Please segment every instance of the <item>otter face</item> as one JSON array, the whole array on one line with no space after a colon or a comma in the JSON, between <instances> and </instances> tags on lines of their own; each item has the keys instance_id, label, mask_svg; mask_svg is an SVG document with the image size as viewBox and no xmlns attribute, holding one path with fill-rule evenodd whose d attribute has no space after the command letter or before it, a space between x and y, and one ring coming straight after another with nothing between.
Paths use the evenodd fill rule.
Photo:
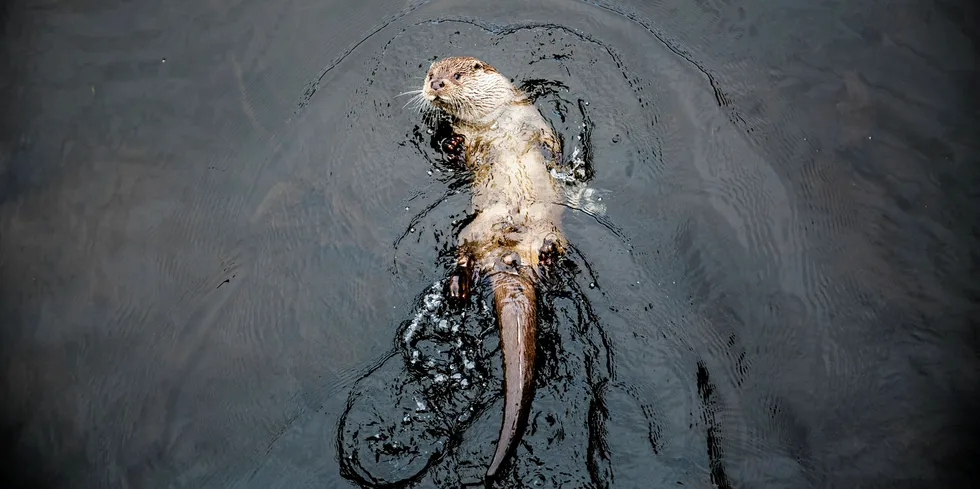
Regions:
<instances>
[{"instance_id":1,"label":"otter face","mask_svg":"<svg viewBox=\"0 0 980 489\"><path fill-rule=\"evenodd\" d=\"M519 95L511 83L492 66L473 57L449 57L433 62L428 71L423 87L423 97L433 105L453 116L464 121L475 122L491 114L496 110L514 101Z\"/></svg>"}]
</instances>

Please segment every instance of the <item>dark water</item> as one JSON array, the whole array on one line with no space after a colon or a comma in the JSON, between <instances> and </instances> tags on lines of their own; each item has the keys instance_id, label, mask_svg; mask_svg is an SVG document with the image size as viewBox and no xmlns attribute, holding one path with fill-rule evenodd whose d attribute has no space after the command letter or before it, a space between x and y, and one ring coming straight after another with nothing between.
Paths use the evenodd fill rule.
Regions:
<instances>
[{"instance_id":1,"label":"dark water","mask_svg":"<svg viewBox=\"0 0 980 489\"><path fill-rule=\"evenodd\" d=\"M977 7L965 2L575 2L220 2L7 2L3 8L3 124L0 145L0 396L6 487L125 488L174 487L454 487L479 481L492 454L501 411L499 349L485 296L463 311L447 310L439 292L452 257L453 236L467 216L465 177L446 165L434 131L395 94L416 88L432 58L463 53L482 58L540 95L536 104L562 134L577 196L564 225L574 249L543 288L537 393L527 432L501 487L889 488L966 487L976 476L980 367L977 330L978 206Z\"/></svg>"}]
</instances>

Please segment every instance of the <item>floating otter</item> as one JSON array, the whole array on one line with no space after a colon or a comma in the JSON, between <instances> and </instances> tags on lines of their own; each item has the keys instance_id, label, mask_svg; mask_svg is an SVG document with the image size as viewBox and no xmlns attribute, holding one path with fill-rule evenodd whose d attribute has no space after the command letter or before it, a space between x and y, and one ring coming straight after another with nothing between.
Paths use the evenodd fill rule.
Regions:
<instances>
[{"instance_id":1,"label":"floating otter","mask_svg":"<svg viewBox=\"0 0 980 489\"><path fill-rule=\"evenodd\" d=\"M526 423L532 396L537 321L535 287L544 266L551 265L565 247L560 225L563 208L558 190L549 172L548 163L560 154L560 145L551 128L526 95L490 65L472 57L448 57L435 62L429 68L418 102L426 101L452 118L455 135L450 145L463 149L462 159L473 174L472 205L475 217L459 234L457 266L448 283L450 298L466 299L476 276L487 276L492 287L503 355L505 394L505 407L497 448L486 474L492 479L515 446Z\"/></svg>"}]
</instances>

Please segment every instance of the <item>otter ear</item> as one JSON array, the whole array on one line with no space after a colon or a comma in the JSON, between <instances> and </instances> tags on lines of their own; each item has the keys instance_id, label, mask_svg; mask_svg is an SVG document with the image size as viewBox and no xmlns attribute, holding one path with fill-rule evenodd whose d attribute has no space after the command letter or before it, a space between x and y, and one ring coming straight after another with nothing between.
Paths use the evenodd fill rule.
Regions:
<instances>
[{"instance_id":1,"label":"otter ear","mask_svg":"<svg viewBox=\"0 0 980 489\"><path fill-rule=\"evenodd\" d=\"M483 64L479 62L475 62L473 65L473 69L475 70L479 70L483 68Z\"/></svg>"}]
</instances>

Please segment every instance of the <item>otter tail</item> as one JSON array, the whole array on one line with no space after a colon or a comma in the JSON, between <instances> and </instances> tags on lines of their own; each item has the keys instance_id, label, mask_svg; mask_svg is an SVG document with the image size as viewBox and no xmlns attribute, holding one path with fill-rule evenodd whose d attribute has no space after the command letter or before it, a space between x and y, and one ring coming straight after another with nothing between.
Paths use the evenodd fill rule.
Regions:
<instances>
[{"instance_id":1,"label":"otter tail","mask_svg":"<svg viewBox=\"0 0 980 489\"><path fill-rule=\"evenodd\" d=\"M535 357L536 319L536 300L533 284L523 276L509 273L497 273L491 277L495 306L499 325L501 349L503 353L505 404L500 433L495 453L487 473L487 478L493 478L518 441L527 419L531 400L533 396L533 374Z\"/></svg>"}]
</instances>

